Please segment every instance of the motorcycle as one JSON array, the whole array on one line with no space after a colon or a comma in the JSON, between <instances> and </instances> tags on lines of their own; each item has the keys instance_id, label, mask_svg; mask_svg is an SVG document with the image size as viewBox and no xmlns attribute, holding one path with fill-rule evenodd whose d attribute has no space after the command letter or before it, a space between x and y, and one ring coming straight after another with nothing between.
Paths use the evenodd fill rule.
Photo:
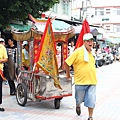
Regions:
<instances>
[{"instance_id":1,"label":"motorcycle","mask_svg":"<svg viewBox=\"0 0 120 120\"><path fill-rule=\"evenodd\" d=\"M103 52L103 53L98 54L97 57L98 62L98 66L100 66L100 67L104 65L108 65L113 63L114 59L113 55L110 53Z\"/></svg>"},{"instance_id":2,"label":"motorcycle","mask_svg":"<svg viewBox=\"0 0 120 120\"><path fill-rule=\"evenodd\" d=\"M112 64L114 59L112 54L110 53L105 53L107 52L103 53L103 60L105 65L107 65Z\"/></svg>"},{"instance_id":3,"label":"motorcycle","mask_svg":"<svg viewBox=\"0 0 120 120\"><path fill-rule=\"evenodd\" d=\"M98 66L100 67L103 66L104 61L103 60L103 54L101 53L97 55Z\"/></svg>"}]
</instances>

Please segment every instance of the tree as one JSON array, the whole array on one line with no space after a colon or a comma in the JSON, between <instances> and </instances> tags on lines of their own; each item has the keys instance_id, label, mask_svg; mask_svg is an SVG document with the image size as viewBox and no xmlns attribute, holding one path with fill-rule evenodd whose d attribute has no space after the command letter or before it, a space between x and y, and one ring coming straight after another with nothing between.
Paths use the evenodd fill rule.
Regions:
<instances>
[{"instance_id":1,"label":"tree","mask_svg":"<svg viewBox=\"0 0 120 120\"><path fill-rule=\"evenodd\" d=\"M7 26L10 22L10 20L17 20L25 22L27 20L28 16L28 14L32 14L35 17L40 17L40 13L47 11L51 8L52 8L53 5L60 2L58 1L60 0L0 0L0 28L3 28Z\"/></svg>"}]
</instances>

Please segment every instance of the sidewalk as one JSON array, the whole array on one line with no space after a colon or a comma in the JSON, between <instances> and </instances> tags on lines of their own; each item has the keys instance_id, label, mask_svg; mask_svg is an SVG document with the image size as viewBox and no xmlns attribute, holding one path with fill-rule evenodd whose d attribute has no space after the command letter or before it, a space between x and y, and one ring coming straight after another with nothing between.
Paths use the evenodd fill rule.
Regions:
<instances>
[{"instance_id":1,"label":"sidewalk","mask_svg":"<svg viewBox=\"0 0 120 120\"><path fill-rule=\"evenodd\" d=\"M54 106L54 101L52 100L47 100L39 102L34 102L30 100L28 100L27 104L23 107L19 106L16 99L16 96L10 96L9 93L9 86L3 83L3 107L5 108L5 112L0 112L0 120L87 120L88 116L87 108L82 105L81 107L82 111L81 115L79 116L78 117L75 111L75 107L74 90L74 85L73 88L73 96L69 97L65 97L61 100L61 104L60 109L55 109ZM97 101L93 117L94 119L95 120L120 120L120 74L120 63L118 62L116 62L116 63L98 68L97 69L98 75L97 96Z\"/></svg>"}]
</instances>

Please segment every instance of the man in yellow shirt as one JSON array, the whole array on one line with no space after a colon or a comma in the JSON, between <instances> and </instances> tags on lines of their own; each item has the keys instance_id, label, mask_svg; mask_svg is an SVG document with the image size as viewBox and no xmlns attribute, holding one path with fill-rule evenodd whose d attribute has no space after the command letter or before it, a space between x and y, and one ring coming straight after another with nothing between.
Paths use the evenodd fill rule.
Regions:
<instances>
[{"instance_id":1,"label":"man in yellow shirt","mask_svg":"<svg viewBox=\"0 0 120 120\"><path fill-rule=\"evenodd\" d=\"M23 45L22 56L22 64L25 70L28 70L30 66L29 55L29 45L27 41L24 41L22 45Z\"/></svg>"},{"instance_id":2,"label":"man in yellow shirt","mask_svg":"<svg viewBox=\"0 0 120 120\"><path fill-rule=\"evenodd\" d=\"M92 116L93 114L93 110L95 106L96 98L96 88L97 80L96 75L95 60L92 54L92 49L94 41L93 35L90 33L88 33L83 36L83 38L84 44L80 47L78 48L65 60L66 64L66 76L69 80L70 76L70 72L69 68L72 64L74 68L74 76L75 90L76 108L76 112L79 116L81 113L80 105L83 101L86 107L88 107L89 116L88 120L93 120Z\"/></svg>"},{"instance_id":3,"label":"man in yellow shirt","mask_svg":"<svg viewBox=\"0 0 120 120\"><path fill-rule=\"evenodd\" d=\"M2 106L2 83L4 78L3 75L3 67L5 62L7 62L8 58L6 48L4 46L4 42L5 42L3 38L0 38L0 111L5 111L5 110Z\"/></svg>"}]
</instances>

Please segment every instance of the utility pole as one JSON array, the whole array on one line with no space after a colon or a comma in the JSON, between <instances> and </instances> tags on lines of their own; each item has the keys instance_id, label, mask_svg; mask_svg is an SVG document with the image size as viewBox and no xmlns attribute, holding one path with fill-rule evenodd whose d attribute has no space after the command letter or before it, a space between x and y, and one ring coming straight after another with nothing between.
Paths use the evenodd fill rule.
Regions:
<instances>
[{"instance_id":1,"label":"utility pole","mask_svg":"<svg viewBox=\"0 0 120 120\"><path fill-rule=\"evenodd\" d=\"M83 11L84 1L82 1L82 7L80 9L80 22L84 21L83 20Z\"/></svg>"},{"instance_id":2,"label":"utility pole","mask_svg":"<svg viewBox=\"0 0 120 120\"><path fill-rule=\"evenodd\" d=\"M74 20L73 11L73 3L74 5L73 0L71 0L71 20Z\"/></svg>"},{"instance_id":3,"label":"utility pole","mask_svg":"<svg viewBox=\"0 0 120 120\"><path fill-rule=\"evenodd\" d=\"M85 13L87 13L88 8L92 7L91 6L91 0L82 0L82 7L80 9L80 22L82 22L84 18L85 16L85 18L88 17ZM85 4L85 5L84 6L84 4Z\"/></svg>"}]
</instances>

